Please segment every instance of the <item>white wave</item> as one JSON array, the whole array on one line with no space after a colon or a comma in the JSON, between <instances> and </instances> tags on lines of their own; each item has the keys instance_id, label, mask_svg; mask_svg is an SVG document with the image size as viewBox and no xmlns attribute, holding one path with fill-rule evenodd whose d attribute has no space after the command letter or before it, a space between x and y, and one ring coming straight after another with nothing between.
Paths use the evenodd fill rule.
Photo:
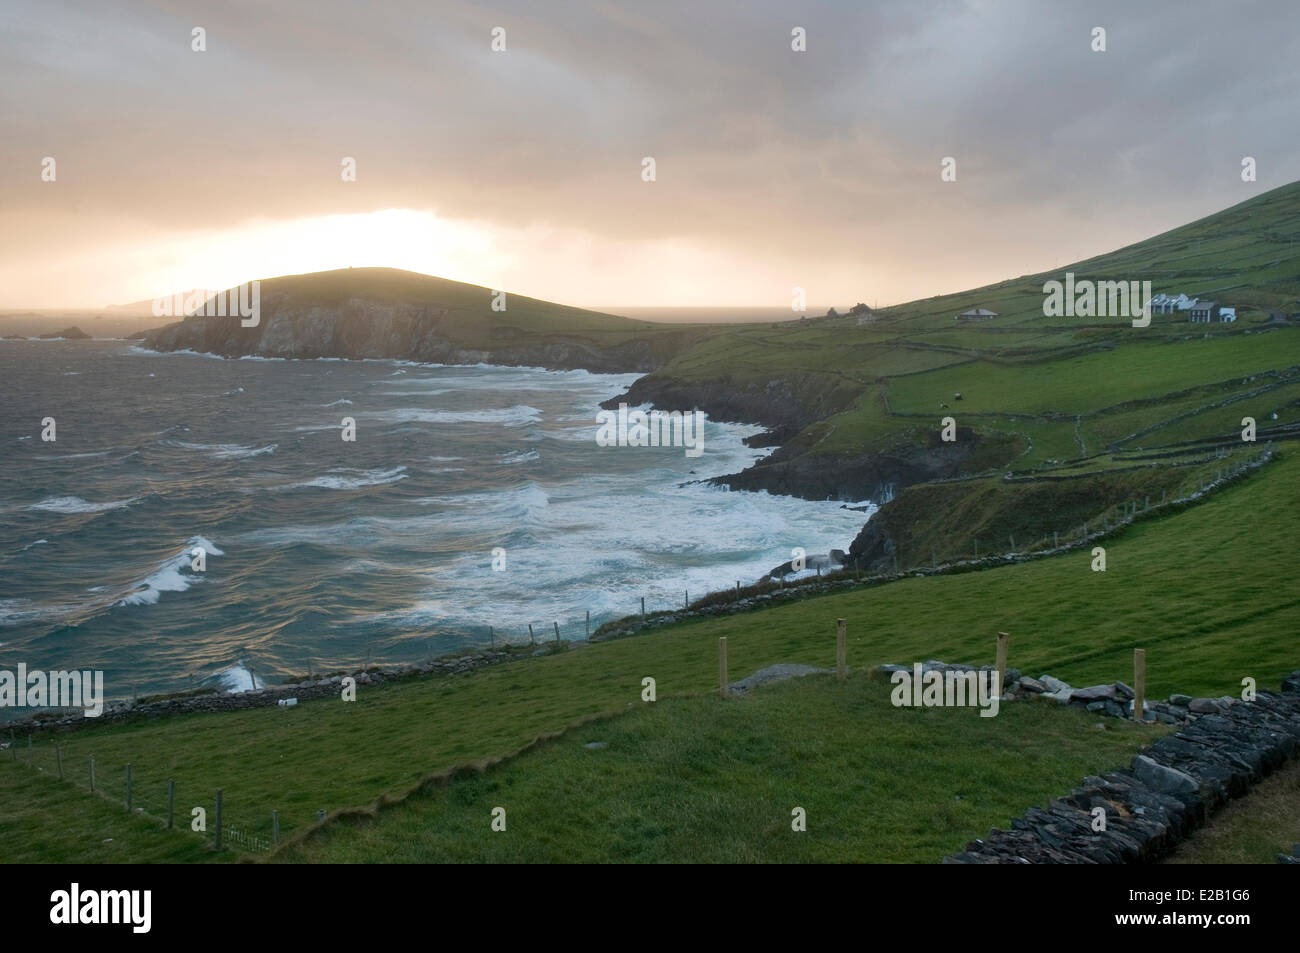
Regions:
<instances>
[{"instance_id":1,"label":"white wave","mask_svg":"<svg viewBox=\"0 0 1300 953\"><path fill-rule=\"evenodd\" d=\"M353 401L346 399L340 399L332 402L321 405L322 407L347 406L352 405Z\"/></svg>"},{"instance_id":2,"label":"white wave","mask_svg":"<svg viewBox=\"0 0 1300 953\"><path fill-rule=\"evenodd\" d=\"M508 408L467 410L461 411L415 408L400 408L388 411L372 412L359 415L366 418L378 420L384 423L497 423L520 426L540 422L543 413L536 408L520 404Z\"/></svg>"},{"instance_id":3,"label":"white wave","mask_svg":"<svg viewBox=\"0 0 1300 953\"><path fill-rule=\"evenodd\" d=\"M281 489L308 488L320 488L349 490L391 483L407 478L404 465L388 470L360 470L349 468L337 470L309 481L290 484Z\"/></svg>"},{"instance_id":4,"label":"white wave","mask_svg":"<svg viewBox=\"0 0 1300 953\"><path fill-rule=\"evenodd\" d=\"M278 448L278 444L271 444L260 448L233 444L220 444L214 445L177 441L163 440L163 444L180 448L196 450L210 453L216 459L240 459L273 453Z\"/></svg>"},{"instance_id":5,"label":"white wave","mask_svg":"<svg viewBox=\"0 0 1300 953\"><path fill-rule=\"evenodd\" d=\"M193 536L180 552L158 564L150 574L134 586L117 604L122 606L139 605L152 605L158 603L163 592L181 592L188 589L201 578L200 574L194 573L191 568L195 548L201 547L208 556L221 556L225 553L209 540L201 536Z\"/></svg>"},{"instance_id":6,"label":"white wave","mask_svg":"<svg viewBox=\"0 0 1300 953\"><path fill-rule=\"evenodd\" d=\"M173 355L194 356L218 360L225 360L221 355L189 349L181 349L169 351L160 351L139 345L131 344L123 353L128 356L164 356Z\"/></svg>"},{"instance_id":7,"label":"white wave","mask_svg":"<svg viewBox=\"0 0 1300 953\"><path fill-rule=\"evenodd\" d=\"M36 546L49 543L48 539L43 538L34 541L24 546L22 551L24 552Z\"/></svg>"},{"instance_id":8,"label":"white wave","mask_svg":"<svg viewBox=\"0 0 1300 953\"><path fill-rule=\"evenodd\" d=\"M526 451L512 451L500 455L499 461L504 464L516 464L535 461L541 457L537 450L528 450Z\"/></svg>"},{"instance_id":9,"label":"white wave","mask_svg":"<svg viewBox=\"0 0 1300 953\"><path fill-rule=\"evenodd\" d=\"M266 687L264 680L257 676L242 664L238 663L215 673L204 681L216 680L226 690L232 692L244 692Z\"/></svg>"},{"instance_id":10,"label":"white wave","mask_svg":"<svg viewBox=\"0 0 1300 953\"><path fill-rule=\"evenodd\" d=\"M29 505L28 509L68 514L79 513L94 513L123 508L135 502L137 498L131 498L126 500L103 503L91 503L79 497L73 496L58 497L48 498L37 503Z\"/></svg>"}]
</instances>

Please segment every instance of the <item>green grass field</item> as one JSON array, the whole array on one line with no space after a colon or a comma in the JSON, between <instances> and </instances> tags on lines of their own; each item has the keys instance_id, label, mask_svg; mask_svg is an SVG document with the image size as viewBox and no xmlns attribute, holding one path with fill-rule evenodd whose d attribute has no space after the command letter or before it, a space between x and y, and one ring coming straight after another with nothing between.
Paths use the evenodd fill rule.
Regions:
<instances>
[{"instance_id":1,"label":"green grass field","mask_svg":"<svg viewBox=\"0 0 1300 953\"><path fill-rule=\"evenodd\" d=\"M1099 731L1096 718L1053 702L1004 705L996 717L980 718L977 708L911 709L891 706L888 680L855 675L843 682L823 674L760 688L750 696L727 700L710 696L643 704L628 714L577 728L496 768L430 787L376 817L349 818L283 853L288 862L693 862L855 862L932 863L993 826L1004 826L1028 804L1041 804L1060 793L1060 778L1081 778L1127 760L1162 729L1118 721ZM492 810L505 808L506 831L492 830ZM793 830L795 807L805 811L806 831Z\"/></svg>"}]
</instances>

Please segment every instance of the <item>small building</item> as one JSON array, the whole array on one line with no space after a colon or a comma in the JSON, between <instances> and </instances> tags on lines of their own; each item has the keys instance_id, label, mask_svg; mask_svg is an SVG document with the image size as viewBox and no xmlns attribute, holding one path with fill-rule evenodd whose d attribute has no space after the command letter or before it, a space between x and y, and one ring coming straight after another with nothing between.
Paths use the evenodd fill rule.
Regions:
<instances>
[{"instance_id":1,"label":"small building","mask_svg":"<svg viewBox=\"0 0 1300 953\"><path fill-rule=\"evenodd\" d=\"M1224 323L1235 323L1236 319L1236 307L1219 307L1219 320Z\"/></svg>"},{"instance_id":2,"label":"small building","mask_svg":"<svg viewBox=\"0 0 1300 953\"><path fill-rule=\"evenodd\" d=\"M1195 307L1199 301L1195 298L1190 298L1185 294L1172 295L1161 293L1150 299L1148 304L1151 314L1172 314L1176 311L1188 311Z\"/></svg>"},{"instance_id":3,"label":"small building","mask_svg":"<svg viewBox=\"0 0 1300 953\"><path fill-rule=\"evenodd\" d=\"M1174 306L1174 298L1164 293L1160 293L1149 300L1146 304L1147 308L1151 314L1168 314L1172 313Z\"/></svg>"},{"instance_id":4,"label":"small building","mask_svg":"<svg viewBox=\"0 0 1300 953\"><path fill-rule=\"evenodd\" d=\"M982 308L974 308L955 316L954 320L983 320L997 317L998 313Z\"/></svg>"},{"instance_id":5,"label":"small building","mask_svg":"<svg viewBox=\"0 0 1300 953\"><path fill-rule=\"evenodd\" d=\"M1219 303L1212 301L1196 301L1189 309L1189 321L1193 323L1210 323L1218 319L1219 309Z\"/></svg>"}]
</instances>

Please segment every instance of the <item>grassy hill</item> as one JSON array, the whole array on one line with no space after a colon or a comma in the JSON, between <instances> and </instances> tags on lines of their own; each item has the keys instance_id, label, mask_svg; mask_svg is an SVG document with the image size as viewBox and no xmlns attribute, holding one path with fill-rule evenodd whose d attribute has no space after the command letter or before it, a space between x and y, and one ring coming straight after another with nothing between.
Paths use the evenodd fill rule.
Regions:
<instances>
[{"instance_id":1,"label":"grassy hill","mask_svg":"<svg viewBox=\"0 0 1300 953\"><path fill-rule=\"evenodd\" d=\"M260 279L260 322L245 328L236 316L196 313L147 335L148 346L163 350L189 349L229 356L394 358L454 363L534 364L551 367L583 367L598 371L649 370L690 345L711 335L715 330L698 325L656 324L506 293L502 299L493 289L391 268L362 268ZM224 291L225 301L237 301L234 291Z\"/></svg>"}]
</instances>

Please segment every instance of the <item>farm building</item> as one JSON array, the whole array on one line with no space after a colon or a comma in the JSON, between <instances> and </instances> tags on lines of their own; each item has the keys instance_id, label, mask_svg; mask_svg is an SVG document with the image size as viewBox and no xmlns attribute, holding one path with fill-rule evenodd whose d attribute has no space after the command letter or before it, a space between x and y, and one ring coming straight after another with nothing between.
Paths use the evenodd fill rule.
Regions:
<instances>
[{"instance_id":1,"label":"farm building","mask_svg":"<svg viewBox=\"0 0 1300 953\"><path fill-rule=\"evenodd\" d=\"M974 308L955 316L954 320L979 320L990 319L998 316L997 312L980 308Z\"/></svg>"}]
</instances>

